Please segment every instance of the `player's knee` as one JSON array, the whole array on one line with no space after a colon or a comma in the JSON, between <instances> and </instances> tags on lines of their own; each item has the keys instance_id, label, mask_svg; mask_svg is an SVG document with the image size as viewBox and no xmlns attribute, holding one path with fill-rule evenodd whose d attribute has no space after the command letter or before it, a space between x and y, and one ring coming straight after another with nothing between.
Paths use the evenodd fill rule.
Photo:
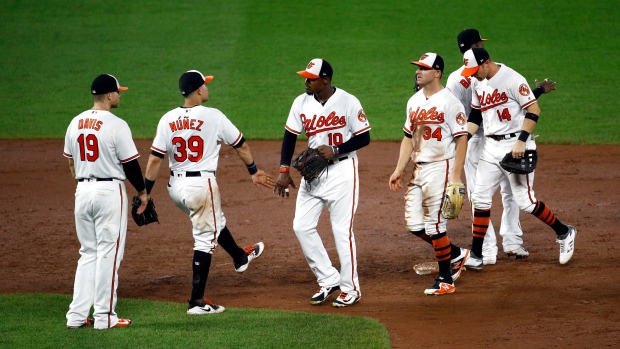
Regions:
<instances>
[{"instance_id":1,"label":"player's knee","mask_svg":"<svg viewBox=\"0 0 620 349\"><path fill-rule=\"evenodd\" d=\"M519 202L519 206L520 210L525 212L528 213L532 213L536 205L537 204L528 202L525 204L521 204L523 203Z\"/></svg>"}]
</instances>

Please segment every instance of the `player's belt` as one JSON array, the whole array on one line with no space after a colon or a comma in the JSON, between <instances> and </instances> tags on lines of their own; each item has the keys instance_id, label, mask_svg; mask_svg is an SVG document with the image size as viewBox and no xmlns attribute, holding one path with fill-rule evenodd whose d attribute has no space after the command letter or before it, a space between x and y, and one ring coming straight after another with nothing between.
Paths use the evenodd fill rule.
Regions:
<instances>
[{"instance_id":1,"label":"player's belt","mask_svg":"<svg viewBox=\"0 0 620 349\"><path fill-rule=\"evenodd\" d=\"M181 178L184 177L202 177L202 173L206 174L204 175L210 174L214 176L215 176L216 172L210 171L172 171L171 169L170 174L173 177Z\"/></svg>"},{"instance_id":2,"label":"player's belt","mask_svg":"<svg viewBox=\"0 0 620 349\"><path fill-rule=\"evenodd\" d=\"M96 182L105 181L112 181L115 179L113 178L82 178L78 179L78 182L85 182L83 181L89 182L98 181Z\"/></svg>"},{"instance_id":3,"label":"player's belt","mask_svg":"<svg viewBox=\"0 0 620 349\"><path fill-rule=\"evenodd\" d=\"M493 139L497 141L510 139L516 137L517 137L518 134L514 133L509 133L511 134L497 135L487 135L485 136Z\"/></svg>"},{"instance_id":4,"label":"player's belt","mask_svg":"<svg viewBox=\"0 0 620 349\"><path fill-rule=\"evenodd\" d=\"M344 160L348 159L348 156L345 156L337 159L333 159L328 161L328 165L336 164L337 163Z\"/></svg>"}]
</instances>

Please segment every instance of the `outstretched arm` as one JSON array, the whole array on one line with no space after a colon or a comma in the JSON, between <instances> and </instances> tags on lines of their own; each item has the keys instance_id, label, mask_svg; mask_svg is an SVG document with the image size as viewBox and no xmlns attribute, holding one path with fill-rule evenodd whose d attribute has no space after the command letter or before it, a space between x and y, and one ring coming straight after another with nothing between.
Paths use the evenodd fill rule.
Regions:
<instances>
[{"instance_id":1,"label":"outstretched arm","mask_svg":"<svg viewBox=\"0 0 620 349\"><path fill-rule=\"evenodd\" d=\"M246 141L241 146L234 148L237 154L244 163L252 177L253 182L259 189L261 185L270 189L274 188L275 182L272 176L261 170L258 170L252 156L251 150Z\"/></svg>"}]
</instances>

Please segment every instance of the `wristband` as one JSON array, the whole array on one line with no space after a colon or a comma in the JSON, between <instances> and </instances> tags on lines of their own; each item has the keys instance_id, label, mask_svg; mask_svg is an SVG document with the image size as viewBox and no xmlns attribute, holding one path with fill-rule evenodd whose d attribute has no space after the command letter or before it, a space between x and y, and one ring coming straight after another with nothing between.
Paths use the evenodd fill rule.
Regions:
<instances>
[{"instance_id":1,"label":"wristband","mask_svg":"<svg viewBox=\"0 0 620 349\"><path fill-rule=\"evenodd\" d=\"M246 165L247 168L251 176L257 173L258 171L254 161L249 165Z\"/></svg>"},{"instance_id":2,"label":"wristband","mask_svg":"<svg viewBox=\"0 0 620 349\"><path fill-rule=\"evenodd\" d=\"M289 173L290 171L289 167L282 167L279 169L279 173Z\"/></svg>"},{"instance_id":3,"label":"wristband","mask_svg":"<svg viewBox=\"0 0 620 349\"><path fill-rule=\"evenodd\" d=\"M524 130L523 129L519 135L518 140L523 141L521 142L526 142L530 135L530 133Z\"/></svg>"},{"instance_id":4,"label":"wristband","mask_svg":"<svg viewBox=\"0 0 620 349\"><path fill-rule=\"evenodd\" d=\"M339 155L339 150L338 146L334 145L332 145L332 147L334 155L335 156Z\"/></svg>"},{"instance_id":5,"label":"wristband","mask_svg":"<svg viewBox=\"0 0 620 349\"><path fill-rule=\"evenodd\" d=\"M146 178L145 178L144 182L146 190L147 195L150 195L152 189L154 185L155 181L152 181Z\"/></svg>"}]
</instances>

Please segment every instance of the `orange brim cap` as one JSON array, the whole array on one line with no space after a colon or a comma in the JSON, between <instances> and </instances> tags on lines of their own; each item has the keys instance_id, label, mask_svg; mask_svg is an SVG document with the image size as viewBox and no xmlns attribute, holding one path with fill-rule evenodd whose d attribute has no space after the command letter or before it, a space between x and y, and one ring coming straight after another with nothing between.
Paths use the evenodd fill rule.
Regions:
<instances>
[{"instance_id":1,"label":"orange brim cap","mask_svg":"<svg viewBox=\"0 0 620 349\"><path fill-rule=\"evenodd\" d=\"M311 73L305 70L301 71L298 71L297 74L301 75L303 77L311 79L318 79L319 77L320 76Z\"/></svg>"},{"instance_id":2,"label":"orange brim cap","mask_svg":"<svg viewBox=\"0 0 620 349\"><path fill-rule=\"evenodd\" d=\"M475 66L477 67L468 68L464 68L462 72L461 71L461 75L465 77L469 77L473 75L479 70L480 66Z\"/></svg>"},{"instance_id":3,"label":"orange brim cap","mask_svg":"<svg viewBox=\"0 0 620 349\"><path fill-rule=\"evenodd\" d=\"M212 76L205 76L205 83L207 83L213 80L215 78Z\"/></svg>"},{"instance_id":4,"label":"orange brim cap","mask_svg":"<svg viewBox=\"0 0 620 349\"><path fill-rule=\"evenodd\" d=\"M432 67L427 64L426 64L422 62L417 61L413 61L409 63L412 64L426 68L430 69L434 69Z\"/></svg>"},{"instance_id":5,"label":"orange brim cap","mask_svg":"<svg viewBox=\"0 0 620 349\"><path fill-rule=\"evenodd\" d=\"M124 91L128 90L128 87L119 86L118 91L121 92L119 91Z\"/></svg>"}]
</instances>

